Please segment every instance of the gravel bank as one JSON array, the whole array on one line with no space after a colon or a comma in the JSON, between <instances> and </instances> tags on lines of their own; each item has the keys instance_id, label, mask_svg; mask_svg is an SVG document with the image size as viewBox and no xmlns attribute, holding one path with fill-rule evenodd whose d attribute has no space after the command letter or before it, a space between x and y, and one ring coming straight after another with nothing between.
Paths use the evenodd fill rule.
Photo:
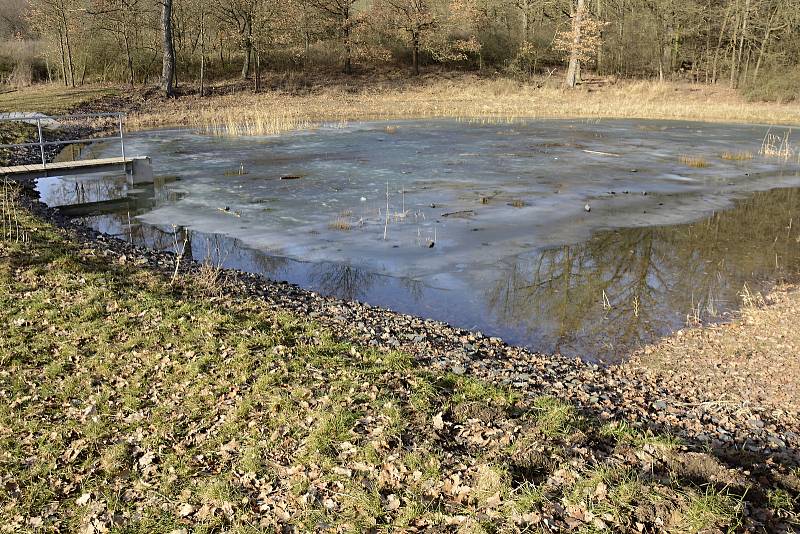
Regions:
<instances>
[{"instance_id":1,"label":"gravel bank","mask_svg":"<svg viewBox=\"0 0 800 534\"><path fill-rule=\"evenodd\" d=\"M358 302L349 302L322 296L291 284L267 280L260 276L235 270L224 270L221 274L220 291L233 296L245 294L260 297L270 309L291 312L310 318L349 339L374 346L405 351L423 365L460 374L469 374L537 395L550 394L573 401L585 409L597 412L604 418L623 418L640 422L643 426L676 434L694 446L719 450L734 458L744 455L749 463L753 454L791 465L800 464L800 413L795 409L777 409L773 406L754 402L745 395L720 401L704 383L665 379L664 373L641 365L641 356L633 363L604 367L554 355L535 354L525 349L505 344L502 340L455 328L443 323L397 313ZM175 267L175 254L145 249L76 224L29 197L29 207L39 215L74 232L77 239L105 250L119 261L130 262L171 275ZM184 261L180 269L187 272L199 269L200 264Z\"/></svg>"}]
</instances>

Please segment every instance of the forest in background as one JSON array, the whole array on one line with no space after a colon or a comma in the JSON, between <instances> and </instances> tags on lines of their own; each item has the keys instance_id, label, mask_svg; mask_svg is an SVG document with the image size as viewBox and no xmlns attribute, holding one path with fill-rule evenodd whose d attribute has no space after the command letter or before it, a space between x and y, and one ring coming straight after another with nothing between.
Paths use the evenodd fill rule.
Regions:
<instances>
[{"instance_id":1,"label":"forest in background","mask_svg":"<svg viewBox=\"0 0 800 534\"><path fill-rule=\"evenodd\" d=\"M521 78L557 76L572 85L580 82L581 72L626 78L679 79L700 83L731 85L754 99L790 101L800 97L800 0L58 0L1 0L0 13L0 75L4 84L19 87L46 80L72 87L90 83L122 83L136 87L160 82L164 47L174 48L173 84L191 84L198 90L217 80L241 77L258 89L263 72L360 72L384 68L406 68L410 77L429 68L479 71ZM171 24L171 37L164 42L164 23Z\"/></svg>"}]
</instances>

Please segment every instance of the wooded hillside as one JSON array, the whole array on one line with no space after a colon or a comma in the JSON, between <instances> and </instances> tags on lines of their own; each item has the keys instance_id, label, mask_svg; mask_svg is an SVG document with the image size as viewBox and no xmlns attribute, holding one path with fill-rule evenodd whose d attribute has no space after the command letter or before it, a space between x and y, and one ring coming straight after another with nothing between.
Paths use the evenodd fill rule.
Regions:
<instances>
[{"instance_id":1,"label":"wooded hillside","mask_svg":"<svg viewBox=\"0 0 800 534\"><path fill-rule=\"evenodd\" d=\"M757 98L791 100L797 95L800 76L800 0L208 0L171 0L170 18L176 67L173 82L207 83L214 79L241 76L257 86L261 71L339 69L345 72L382 67L407 67L410 76L432 66L454 69L494 71L517 77L571 75L567 83L579 82L581 69L619 77L682 78L702 83L724 83L744 89ZM20 85L39 80L59 81L70 87L91 82L123 82L133 86L154 83L162 76L162 1L143 0L4 0L0 6L0 29L3 39L1 68L5 82Z\"/></svg>"}]
</instances>

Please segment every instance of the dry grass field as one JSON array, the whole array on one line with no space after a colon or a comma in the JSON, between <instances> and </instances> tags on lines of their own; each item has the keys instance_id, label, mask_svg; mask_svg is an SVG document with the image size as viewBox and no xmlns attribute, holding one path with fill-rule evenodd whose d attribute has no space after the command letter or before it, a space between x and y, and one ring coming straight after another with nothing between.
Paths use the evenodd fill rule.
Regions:
<instances>
[{"instance_id":1,"label":"dry grass field","mask_svg":"<svg viewBox=\"0 0 800 534\"><path fill-rule=\"evenodd\" d=\"M392 119L449 118L506 122L526 118L629 118L697 120L725 122L784 124L800 124L800 105L757 102L749 102L733 90L725 87L642 81L625 81L573 90L564 89L557 84L529 84L507 79L486 79L468 75L462 75L454 78L434 77L419 80L416 84L336 84L329 86L314 86L307 90L275 90L258 93L243 91L206 97L188 96L172 100L149 101L129 118L129 126L136 129L152 127L182 125L203 128L225 134L271 134L321 123Z\"/></svg>"}]
</instances>

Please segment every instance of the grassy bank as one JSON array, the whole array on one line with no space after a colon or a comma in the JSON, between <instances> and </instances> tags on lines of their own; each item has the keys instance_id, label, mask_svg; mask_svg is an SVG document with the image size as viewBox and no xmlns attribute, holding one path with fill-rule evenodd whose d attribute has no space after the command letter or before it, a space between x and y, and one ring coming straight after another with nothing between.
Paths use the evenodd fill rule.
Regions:
<instances>
[{"instance_id":1,"label":"grassy bank","mask_svg":"<svg viewBox=\"0 0 800 534\"><path fill-rule=\"evenodd\" d=\"M796 496L784 488L762 486L743 472L727 468L709 453L691 452L672 438L649 434L624 421L608 422L553 397L533 397L464 376L427 371L402 354L354 345L299 317L271 312L258 299L223 297L212 277L181 275L174 281L136 266L136 261L77 241L15 205L0 245L0 319L5 328L0 340L0 531L14 532L34 530L148 532L194 531L271 532L291 524L302 532L441 528L456 532L643 531L699 532L735 528L752 517L776 517L790 512Z\"/></svg>"}]
</instances>

